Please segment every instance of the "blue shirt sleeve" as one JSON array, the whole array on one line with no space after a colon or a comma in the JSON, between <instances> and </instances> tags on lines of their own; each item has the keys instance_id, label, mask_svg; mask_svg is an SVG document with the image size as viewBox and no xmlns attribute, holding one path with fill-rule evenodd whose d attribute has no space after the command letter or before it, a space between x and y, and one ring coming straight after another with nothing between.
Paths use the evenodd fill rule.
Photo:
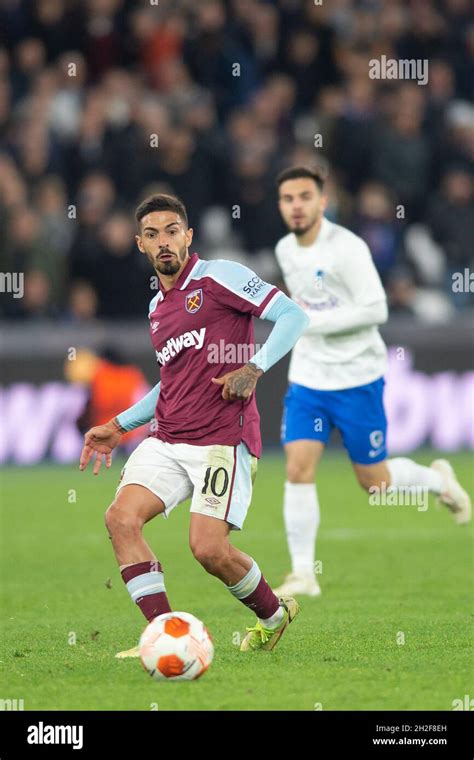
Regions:
<instances>
[{"instance_id":1,"label":"blue shirt sleeve","mask_svg":"<svg viewBox=\"0 0 474 760\"><path fill-rule=\"evenodd\" d=\"M299 306L284 294L280 295L264 315L264 319L275 322L275 325L266 342L258 352L257 352L250 361L265 372L276 363L287 353L291 350L310 322L309 318Z\"/></svg>"},{"instance_id":2,"label":"blue shirt sleeve","mask_svg":"<svg viewBox=\"0 0 474 760\"><path fill-rule=\"evenodd\" d=\"M115 417L118 423L125 431L130 431L150 421L154 416L155 409L160 390L160 381L150 392L135 404Z\"/></svg>"}]
</instances>

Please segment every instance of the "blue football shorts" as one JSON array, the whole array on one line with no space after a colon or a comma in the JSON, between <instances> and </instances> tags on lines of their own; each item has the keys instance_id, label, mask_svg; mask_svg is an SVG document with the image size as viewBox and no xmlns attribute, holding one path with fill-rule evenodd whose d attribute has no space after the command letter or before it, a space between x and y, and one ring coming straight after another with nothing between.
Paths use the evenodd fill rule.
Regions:
<instances>
[{"instance_id":1,"label":"blue football shorts","mask_svg":"<svg viewBox=\"0 0 474 760\"><path fill-rule=\"evenodd\" d=\"M387 422L383 402L384 377L382 377L368 384L341 390L316 390L291 382L285 396L281 435L282 444L304 439L317 440L327 444L334 427L340 432L344 445L352 462L360 464L372 464L382 461L387 457L386 440Z\"/></svg>"}]
</instances>

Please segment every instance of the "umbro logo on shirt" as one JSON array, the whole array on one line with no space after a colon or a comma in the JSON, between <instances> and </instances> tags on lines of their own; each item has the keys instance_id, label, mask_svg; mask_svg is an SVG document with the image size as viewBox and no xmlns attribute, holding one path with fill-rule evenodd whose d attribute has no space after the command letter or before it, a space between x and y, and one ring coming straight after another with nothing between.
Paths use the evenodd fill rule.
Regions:
<instances>
[{"instance_id":1,"label":"umbro logo on shirt","mask_svg":"<svg viewBox=\"0 0 474 760\"><path fill-rule=\"evenodd\" d=\"M157 361L163 366L185 348L193 347L196 349L201 349L204 342L206 332L206 328L202 328L199 330L188 331L175 338L173 337L169 339L161 351L155 351L156 355Z\"/></svg>"},{"instance_id":2,"label":"umbro logo on shirt","mask_svg":"<svg viewBox=\"0 0 474 760\"><path fill-rule=\"evenodd\" d=\"M159 325L159 321L153 321L151 324L151 330L153 334L156 333Z\"/></svg>"}]
</instances>

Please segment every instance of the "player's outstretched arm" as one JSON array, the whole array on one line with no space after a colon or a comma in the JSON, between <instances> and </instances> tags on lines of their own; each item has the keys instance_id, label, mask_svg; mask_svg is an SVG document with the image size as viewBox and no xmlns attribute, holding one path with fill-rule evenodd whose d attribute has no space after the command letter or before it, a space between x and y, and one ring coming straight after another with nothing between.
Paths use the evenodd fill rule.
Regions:
<instances>
[{"instance_id":1,"label":"player's outstretched arm","mask_svg":"<svg viewBox=\"0 0 474 760\"><path fill-rule=\"evenodd\" d=\"M156 406L160 390L161 383L159 381L149 392L146 396L123 412L117 415L116 419L120 427L125 431L130 431L150 421L154 416Z\"/></svg>"},{"instance_id":2,"label":"player's outstretched arm","mask_svg":"<svg viewBox=\"0 0 474 760\"><path fill-rule=\"evenodd\" d=\"M112 451L119 443L123 433L130 431L150 421L153 417L160 390L159 382L144 398L105 424L91 428L86 434L80 460L80 470L84 470L95 453L95 460L93 474L98 475L104 455L107 469L111 466L112 458Z\"/></svg>"},{"instance_id":3,"label":"player's outstretched arm","mask_svg":"<svg viewBox=\"0 0 474 760\"><path fill-rule=\"evenodd\" d=\"M93 473L95 476L99 473L103 457L105 457L106 467L110 468L112 460L112 451L118 444L124 431L114 418L105 424L93 427L85 434L83 447L80 458L80 463L79 467L81 471L85 469L95 454L95 459Z\"/></svg>"}]
</instances>

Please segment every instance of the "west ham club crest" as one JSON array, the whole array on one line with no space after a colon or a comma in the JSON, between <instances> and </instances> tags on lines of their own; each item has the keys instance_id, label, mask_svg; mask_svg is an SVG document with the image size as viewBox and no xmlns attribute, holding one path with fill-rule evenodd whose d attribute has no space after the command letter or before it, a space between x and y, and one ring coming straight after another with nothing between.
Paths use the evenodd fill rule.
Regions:
<instances>
[{"instance_id":1,"label":"west ham club crest","mask_svg":"<svg viewBox=\"0 0 474 760\"><path fill-rule=\"evenodd\" d=\"M185 296L185 306L186 310L190 313L194 313L198 311L201 307L203 302L203 296L202 289L198 289L193 291Z\"/></svg>"}]
</instances>

